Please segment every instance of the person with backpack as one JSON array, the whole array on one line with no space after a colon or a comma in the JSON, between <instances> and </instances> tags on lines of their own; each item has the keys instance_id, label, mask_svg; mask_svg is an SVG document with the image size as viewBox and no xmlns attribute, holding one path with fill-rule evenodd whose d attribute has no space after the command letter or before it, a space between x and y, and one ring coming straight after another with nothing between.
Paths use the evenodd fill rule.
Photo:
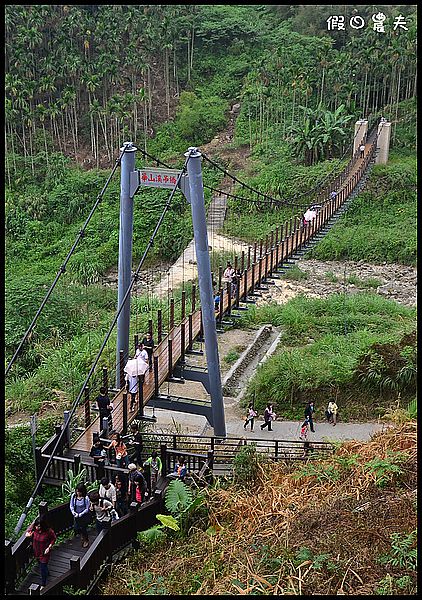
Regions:
<instances>
[{"instance_id":1,"label":"person with backpack","mask_svg":"<svg viewBox=\"0 0 422 600\"><path fill-rule=\"evenodd\" d=\"M48 523L46 515L40 515L28 529L25 536L32 539L32 547L34 556L38 561L40 565L41 587L45 587L49 573L48 564L51 554L51 550L57 538L55 533Z\"/></svg>"},{"instance_id":2,"label":"person with backpack","mask_svg":"<svg viewBox=\"0 0 422 600\"><path fill-rule=\"evenodd\" d=\"M253 407L253 403L249 404L245 422L243 427L244 427L245 431L249 422L251 425L251 432L253 431L254 423L254 419L257 415Z\"/></svg>"},{"instance_id":3,"label":"person with backpack","mask_svg":"<svg viewBox=\"0 0 422 600\"><path fill-rule=\"evenodd\" d=\"M70 506L70 510L74 518L74 527L75 535L80 534L82 547L85 548L89 546L88 532L87 531L88 526L91 522L90 501L87 494L87 490L84 483L80 483L76 487L74 492L72 493L69 506Z\"/></svg>"},{"instance_id":4,"label":"person with backpack","mask_svg":"<svg viewBox=\"0 0 422 600\"><path fill-rule=\"evenodd\" d=\"M90 505L90 510L95 513L96 519L96 529L98 534L103 530L109 529L111 526L112 518L111 511L113 507L112 503L108 500L100 497L99 491L93 491L89 493Z\"/></svg>"},{"instance_id":5,"label":"person with backpack","mask_svg":"<svg viewBox=\"0 0 422 600\"><path fill-rule=\"evenodd\" d=\"M156 451L153 451L151 455L143 464L143 468L149 468L149 478L150 482L149 491L152 493L156 488L158 476L161 476L162 470L162 462Z\"/></svg>"},{"instance_id":6,"label":"person with backpack","mask_svg":"<svg viewBox=\"0 0 422 600\"><path fill-rule=\"evenodd\" d=\"M276 415L273 411L273 405L270 403L268 403L266 408L264 412L264 422L260 427L262 431L265 427L268 427L268 431L272 431L271 424L273 420L275 420Z\"/></svg>"}]
</instances>

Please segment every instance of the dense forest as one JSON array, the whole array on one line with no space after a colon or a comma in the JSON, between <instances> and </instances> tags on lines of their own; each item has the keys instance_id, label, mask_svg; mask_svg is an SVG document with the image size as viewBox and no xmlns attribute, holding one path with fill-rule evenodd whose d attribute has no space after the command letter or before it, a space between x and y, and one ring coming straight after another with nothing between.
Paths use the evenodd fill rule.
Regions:
<instances>
[{"instance_id":1,"label":"dense forest","mask_svg":"<svg viewBox=\"0 0 422 600\"><path fill-rule=\"evenodd\" d=\"M312 258L416 265L416 5L8 5L5 9L5 170L6 286L5 341L6 365L10 360L109 175L123 142L131 140L138 146L137 165L149 164L141 150L175 167L181 167L188 146L209 147L217 140L212 155L222 172L203 164L206 203L211 199L210 187L221 187L225 168L255 189L278 199L292 198L314 187L331 173L340 172L349 157L356 119L385 117L393 124L389 164L374 166L368 184L333 230L312 251ZM407 407L416 396L416 312L366 290L361 294L320 299L297 298L284 305L251 309L237 325L251 329L267 322L284 328L281 349L249 384L246 400L254 398L261 409L270 398L287 418L299 418L304 400L314 395L322 400L334 387L347 404L346 418L378 418L396 406ZM105 285L117 268L119 223L119 180L113 178L82 240L6 380L6 416L24 421L35 412L40 418L39 443L47 439L58 414L74 400L116 311L117 294L114 285ZM32 465L29 428L23 425L6 432L6 510L16 521L33 482ZM148 258L146 268L164 272L192 238L190 208L181 196L176 195ZM230 199L223 233L248 242L258 241L295 211L256 204ZM164 189L144 191L134 213L133 264L139 260L168 197ZM131 593L196 593L202 571L197 564L197 575L165 588L156 573L143 573ZM145 330L160 307L168 319L168 301L153 299L140 290L133 297L131 335ZM292 573L303 560L319 561L316 547L305 544L303 540L287 557L272 554L270 545L257 562L271 556ZM210 550L218 570L206 573L207 589L219 593L248 588L245 582L215 584L216 571L224 571L222 560ZM111 336L98 367L114 364L115 335ZM327 20L332 14L345 16L345 30L329 30ZM397 593L413 590L413 578L391 588ZM384 32L375 31L372 15L384 14ZM200 522L218 529L206 537L208 546L220 530L199 514ZM359 14L366 26L355 30L348 23ZM269 475L262 471L256 481L265 487ZM219 520L213 497L206 499ZM232 503L226 490L220 490L228 506ZM9 535L16 522L6 524ZM344 461L354 459L345 450ZM377 590L375 578L369 592ZM379 581L386 574L378 568ZM111 581L105 589L115 592ZM371 483L369 495L378 487Z\"/></svg>"}]
</instances>

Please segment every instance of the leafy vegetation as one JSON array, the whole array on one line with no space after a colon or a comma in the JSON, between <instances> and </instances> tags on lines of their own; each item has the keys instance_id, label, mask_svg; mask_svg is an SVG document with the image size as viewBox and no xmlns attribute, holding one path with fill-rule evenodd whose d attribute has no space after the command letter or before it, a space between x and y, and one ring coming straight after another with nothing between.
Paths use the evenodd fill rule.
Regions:
<instances>
[{"instance_id":1,"label":"leafy vegetation","mask_svg":"<svg viewBox=\"0 0 422 600\"><path fill-rule=\"evenodd\" d=\"M389 581L394 594L416 594L417 577L416 541L417 506L415 500L417 470L416 421L387 429L367 442L349 441L339 444L334 455L325 459L292 465L277 463L260 464L256 479L241 485L218 483L204 491L203 515L198 516L187 537L177 539L177 545L171 537L163 545L150 548L146 546L129 556L125 564L113 566L109 579L101 586L101 594L143 593L154 594L164 587L168 595L200 594L205 595L365 595L390 593ZM372 469L376 461L380 464L387 460L390 465L387 469L388 479L382 489ZM399 453L401 474L393 473L390 466L398 463ZM247 457L244 452L244 464L246 469Z\"/></svg>"},{"instance_id":2,"label":"leafy vegetation","mask_svg":"<svg viewBox=\"0 0 422 600\"><path fill-rule=\"evenodd\" d=\"M300 296L292 299L284 305L271 304L249 310L239 324L248 326L269 323L284 328L281 341L284 345L258 369L254 378L249 382L245 402L254 398L257 407L262 410L268 402L273 402L278 408L277 412L288 418L300 418L303 413L304 401L321 399L321 403L326 404L328 395L337 395L340 409L345 418L376 417L396 401L398 393L410 399L414 393L414 378L416 373L414 328L415 310L406 308L369 292L352 295L334 294L326 299L313 299ZM373 390L382 392L374 404Z\"/></svg>"}]
</instances>

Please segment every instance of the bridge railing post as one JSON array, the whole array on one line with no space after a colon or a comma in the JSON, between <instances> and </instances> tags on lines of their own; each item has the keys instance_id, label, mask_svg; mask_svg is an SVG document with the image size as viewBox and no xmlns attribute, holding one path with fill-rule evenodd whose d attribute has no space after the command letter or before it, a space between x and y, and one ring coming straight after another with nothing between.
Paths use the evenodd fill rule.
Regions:
<instances>
[{"instance_id":1,"label":"bridge railing post","mask_svg":"<svg viewBox=\"0 0 422 600\"><path fill-rule=\"evenodd\" d=\"M219 295L220 299L218 312L217 321L221 323L223 317L224 311L224 295L223 297L224 292L222 287L220 288L219 289Z\"/></svg>"},{"instance_id":2,"label":"bridge railing post","mask_svg":"<svg viewBox=\"0 0 422 600\"><path fill-rule=\"evenodd\" d=\"M122 428L122 435L126 435L127 431L128 419L128 394L124 393L122 397L122 417L123 421Z\"/></svg>"},{"instance_id":3,"label":"bridge railing post","mask_svg":"<svg viewBox=\"0 0 422 600\"><path fill-rule=\"evenodd\" d=\"M162 339L162 309L158 309L157 314L157 342L158 344L161 343Z\"/></svg>"},{"instance_id":4,"label":"bridge railing post","mask_svg":"<svg viewBox=\"0 0 422 600\"><path fill-rule=\"evenodd\" d=\"M182 321L185 319L186 315L186 292L187 291L183 290L181 296L181 319Z\"/></svg>"},{"instance_id":5,"label":"bridge railing post","mask_svg":"<svg viewBox=\"0 0 422 600\"><path fill-rule=\"evenodd\" d=\"M162 476L165 477L168 473L168 466L167 462L168 458L166 445L161 443L160 448L160 455L162 466Z\"/></svg>"},{"instance_id":6,"label":"bridge railing post","mask_svg":"<svg viewBox=\"0 0 422 600\"><path fill-rule=\"evenodd\" d=\"M138 416L143 416L144 414L144 400L143 387L144 383L145 375L138 375Z\"/></svg>"},{"instance_id":7,"label":"bridge railing post","mask_svg":"<svg viewBox=\"0 0 422 600\"><path fill-rule=\"evenodd\" d=\"M90 424L91 420L90 409L90 400L89 389L87 385L84 390L84 413L85 427L87 428Z\"/></svg>"},{"instance_id":8,"label":"bridge railing post","mask_svg":"<svg viewBox=\"0 0 422 600\"><path fill-rule=\"evenodd\" d=\"M153 358L154 364L154 396L158 397L159 393L159 371L158 356L157 356Z\"/></svg>"}]
</instances>

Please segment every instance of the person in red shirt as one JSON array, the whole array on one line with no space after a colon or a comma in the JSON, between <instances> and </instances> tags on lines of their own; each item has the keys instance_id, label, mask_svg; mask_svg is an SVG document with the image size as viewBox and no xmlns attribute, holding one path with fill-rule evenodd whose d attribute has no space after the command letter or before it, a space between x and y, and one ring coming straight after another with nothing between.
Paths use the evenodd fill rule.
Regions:
<instances>
[{"instance_id":1,"label":"person in red shirt","mask_svg":"<svg viewBox=\"0 0 422 600\"><path fill-rule=\"evenodd\" d=\"M42 585L42 587L45 587L47 579L49 573L48 568L48 564L50 557L50 552L52 547L56 540L56 534L49 526L45 515L40 515L28 529L26 533L26 537L31 537L34 556L40 563L40 570Z\"/></svg>"}]
</instances>

